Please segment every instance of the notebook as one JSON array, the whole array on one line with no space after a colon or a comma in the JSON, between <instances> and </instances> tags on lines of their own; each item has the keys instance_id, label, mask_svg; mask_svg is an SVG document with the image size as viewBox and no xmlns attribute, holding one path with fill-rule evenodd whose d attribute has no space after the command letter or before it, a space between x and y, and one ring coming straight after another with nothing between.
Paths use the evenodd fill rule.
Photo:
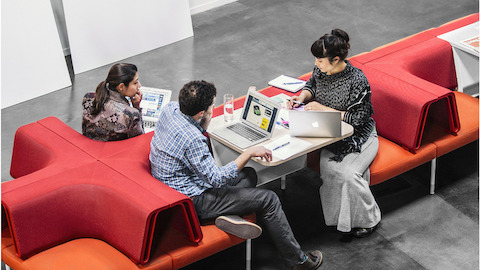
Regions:
<instances>
[{"instance_id":1,"label":"notebook","mask_svg":"<svg viewBox=\"0 0 480 270\"><path fill-rule=\"evenodd\" d=\"M302 111L291 110L289 113L289 130L291 136L302 137L341 137L341 112L331 111Z\"/></svg>"},{"instance_id":2,"label":"notebook","mask_svg":"<svg viewBox=\"0 0 480 270\"><path fill-rule=\"evenodd\" d=\"M213 134L242 149L244 149L262 142L269 139L272 135L281 105L273 101L268 97L255 91L249 91L246 97L239 121L232 122L232 123L221 127L212 131Z\"/></svg>"},{"instance_id":3,"label":"notebook","mask_svg":"<svg viewBox=\"0 0 480 270\"><path fill-rule=\"evenodd\" d=\"M307 81L299 80L299 79L284 75L281 75L276 78L268 82L269 85L282 89L295 93L302 89L305 85Z\"/></svg>"},{"instance_id":4,"label":"notebook","mask_svg":"<svg viewBox=\"0 0 480 270\"><path fill-rule=\"evenodd\" d=\"M142 99L140 103L140 107L142 110L142 116L144 128L144 131L147 132L153 131L158 120L160 115L160 112L164 105L171 101L170 100L172 92L171 90L160 89L142 86L141 89L143 95Z\"/></svg>"}]
</instances>

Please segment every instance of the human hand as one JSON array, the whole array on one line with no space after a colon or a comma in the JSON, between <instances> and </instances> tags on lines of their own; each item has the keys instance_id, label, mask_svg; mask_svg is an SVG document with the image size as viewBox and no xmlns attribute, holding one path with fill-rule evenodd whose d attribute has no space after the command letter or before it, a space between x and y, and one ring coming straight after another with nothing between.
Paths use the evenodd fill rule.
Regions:
<instances>
[{"instance_id":1,"label":"human hand","mask_svg":"<svg viewBox=\"0 0 480 270\"><path fill-rule=\"evenodd\" d=\"M253 146L247 149L244 151L250 155L250 157L258 157L263 159L266 161L270 162L272 159L272 151L262 146Z\"/></svg>"},{"instance_id":2,"label":"human hand","mask_svg":"<svg viewBox=\"0 0 480 270\"><path fill-rule=\"evenodd\" d=\"M292 109L301 106L305 98L301 96L292 96L287 102L287 108L291 110Z\"/></svg>"},{"instance_id":3,"label":"human hand","mask_svg":"<svg viewBox=\"0 0 480 270\"><path fill-rule=\"evenodd\" d=\"M139 89L136 94L132 97L131 96L131 100L133 107L138 108L143 96L143 94L140 89Z\"/></svg>"},{"instance_id":4,"label":"human hand","mask_svg":"<svg viewBox=\"0 0 480 270\"><path fill-rule=\"evenodd\" d=\"M305 106L304 110L306 111L310 110L315 111L335 111L335 110L329 107L323 105L315 101L312 101L305 105Z\"/></svg>"}]
</instances>

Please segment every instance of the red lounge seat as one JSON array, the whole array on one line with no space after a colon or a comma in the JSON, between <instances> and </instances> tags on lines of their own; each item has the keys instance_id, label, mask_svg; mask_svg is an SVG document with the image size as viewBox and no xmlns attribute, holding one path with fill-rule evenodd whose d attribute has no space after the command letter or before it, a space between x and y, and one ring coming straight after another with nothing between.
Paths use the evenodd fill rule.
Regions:
<instances>
[{"instance_id":1,"label":"red lounge seat","mask_svg":"<svg viewBox=\"0 0 480 270\"><path fill-rule=\"evenodd\" d=\"M20 177L2 184L2 219L3 223L2 242L2 260L16 269L45 269L53 267L57 269L177 269L244 241L220 230L213 225L200 226L191 199L167 186L151 176L148 157L152 132L119 142L97 142L80 135L53 116L22 127L17 132L12 166ZM24 168L20 164L36 158L37 165ZM247 219L255 221L254 215L249 215Z\"/></svg>"},{"instance_id":2,"label":"red lounge seat","mask_svg":"<svg viewBox=\"0 0 480 270\"><path fill-rule=\"evenodd\" d=\"M192 242L199 242L202 237L199 223L191 200L186 196L173 190L151 176L149 168L148 153L151 134L147 134L119 142L97 142L80 135L53 116L32 124L21 127L17 133L12 161L13 175L22 177L2 184L2 203L12 234L18 257L26 258L47 248L72 239L82 237L97 237L116 247L136 262L143 263L148 262L157 215L160 211L177 206L184 218L182 226L186 227L185 234ZM88 226L96 220L84 218L80 224L76 224L75 217L84 213L75 207L71 212L67 201L63 205L56 202L67 200L78 193L82 189L87 189L98 195L98 200L104 204L105 208L98 207L95 213L100 220L103 216L106 227L116 227L110 231L97 226ZM123 215L116 215L112 205L106 205L111 200L124 206ZM52 218L46 219L34 214L42 213L42 209L56 209L55 213L45 210ZM80 207L84 203L91 206L94 202L89 202L87 197L81 197L76 201ZM21 163L29 163L32 159L37 165L24 169ZM109 150L114 148L114 159L109 159ZM88 142L96 146L91 147Z\"/></svg>"},{"instance_id":3,"label":"red lounge seat","mask_svg":"<svg viewBox=\"0 0 480 270\"><path fill-rule=\"evenodd\" d=\"M362 65L357 63L355 57L351 61L353 65L358 66L365 74L371 86L372 98L372 104L374 109L374 113L373 117L376 122L377 130L379 135L404 147L413 152L420 148L424 128L426 124L427 116L430 112L433 105L437 103L443 104L443 98L422 89L413 84L407 82L379 71L367 65ZM435 112L441 111L440 109L449 111L451 107L447 106L440 107L436 106Z\"/></svg>"},{"instance_id":4,"label":"red lounge seat","mask_svg":"<svg viewBox=\"0 0 480 270\"><path fill-rule=\"evenodd\" d=\"M456 135L448 134L445 133L443 127L436 125L429 125L425 132L424 143L434 143L437 149L437 157L438 157L450 152L478 139L479 137L479 99L471 96L467 94L455 91L454 93L456 97L459 117L461 126L461 128Z\"/></svg>"},{"instance_id":5,"label":"red lounge seat","mask_svg":"<svg viewBox=\"0 0 480 270\"><path fill-rule=\"evenodd\" d=\"M475 14L468 15L458 19L451 21L440 26L432 29L428 30L429 34L430 34L435 37L437 36L451 31L462 27L473 23L479 21L479 13L473 13Z\"/></svg>"},{"instance_id":6,"label":"red lounge seat","mask_svg":"<svg viewBox=\"0 0 480 270\"><path fill-rule=\"evenodd\" d=\"M61 269L81 270L86 269L126 269L144 269L153 270L178 269L225 249L243 242L244 240L226 233L218 229L213 224L201 226L204 237L199 243L195 244L185 238L181 231L168 224L162 224L156 232L154 247L149 261L145 264L136 264L112 246L101 240L90 238L75 239L53 247L23 260L17 257L8 228L2 231L2 261L16 270L26 269L30 270ZM244 216L247 220L255 221L255 215Z\"/></svg>"}]
</instances>

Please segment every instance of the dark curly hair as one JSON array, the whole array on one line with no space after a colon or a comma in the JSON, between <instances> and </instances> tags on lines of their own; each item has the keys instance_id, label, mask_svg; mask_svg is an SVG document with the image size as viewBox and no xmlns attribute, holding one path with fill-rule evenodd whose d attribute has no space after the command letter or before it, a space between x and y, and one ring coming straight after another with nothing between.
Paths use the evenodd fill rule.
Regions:
<instances>
[{"instance_id":1,"label":"dark curly hair","mask_svg":"<svg viewBox=\"0 0 480 270\"><path fill-rule=\"evenodd\" d=\"M191 116L195 115L201 111L206 111L210 105L212 105L214 98L216 95L216 90L215 86L211 83L202 80L200 81L192 81L184 85L180 91L179 96L179 100L180 110L185 114Z\"/></svg>"},{"instance_id":2,"label":"dark curly hair","mask_svg":"<svg viewBox=\"0 0 480 270\"><path fill-rule=\"evenodd\" d=\"M333 29L330 34L326 34L314 42L311 47L311 51L313 55L317 58L323 58L327 57L331 63L334 57L338 56L341 61L345 60L348 54L348 50L350 49L349 38L348 34L344 31L339 29Z\"/></svg>"}]
</instances>

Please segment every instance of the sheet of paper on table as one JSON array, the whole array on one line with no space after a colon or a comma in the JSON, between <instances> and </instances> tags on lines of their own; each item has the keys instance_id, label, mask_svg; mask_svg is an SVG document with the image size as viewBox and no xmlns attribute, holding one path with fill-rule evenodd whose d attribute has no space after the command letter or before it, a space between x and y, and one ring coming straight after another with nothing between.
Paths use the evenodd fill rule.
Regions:
<instances>
[{"instance_id":1,"label":"sheet of paper on table","mask_svg":"<svg viewBox=\"0 0 480 270\"><path fill-rule=\"evenodd\" d=\"M475 50L478 52L479 50L479 36L476 36L462 41L460 42Z\"/></svg>"},{"instance_id":2,"label":"sheet of paper on table","mask_svg":"<svg viewBox=\"0 0 480 270\"><path fill-rule=\"evenodd\" d=\"M265 148L271 150L273 156L282 160L286 159L294 155L303 151L312 145L311 143L296 137L292 137L289 135L285 135L265 145Z\"/></svg>"}]
</instances>

